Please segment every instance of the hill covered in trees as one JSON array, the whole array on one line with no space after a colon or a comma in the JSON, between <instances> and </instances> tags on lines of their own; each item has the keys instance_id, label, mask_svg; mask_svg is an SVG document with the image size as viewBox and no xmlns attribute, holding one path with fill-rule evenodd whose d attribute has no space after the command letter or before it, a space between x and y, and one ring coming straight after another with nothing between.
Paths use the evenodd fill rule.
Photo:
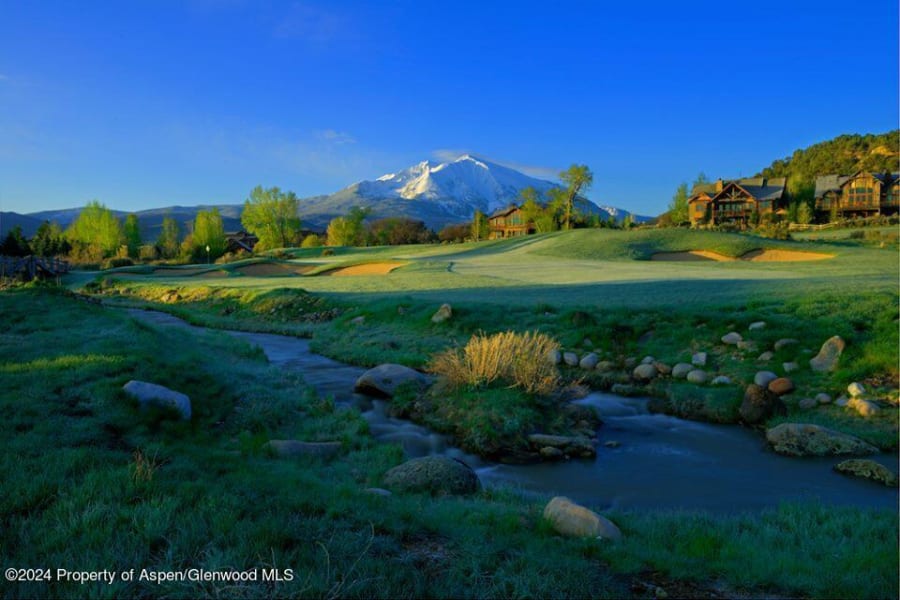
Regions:
<instances>
[{"instance_id":1,"label":"hill covered in trees","mask_svg":"<svg viewBox=\"0 0 900 600\"><path fill-rule=\"evenodd\" d=\"M775 160L755 176L773 177L788 177L788 190L794 199L811 199L814 192L816 176L834 174L850 175L858 171L883 172L900 172L900 129L881 134L848 134L795 151L791 156Z\"/></svg>"}]
</instances>

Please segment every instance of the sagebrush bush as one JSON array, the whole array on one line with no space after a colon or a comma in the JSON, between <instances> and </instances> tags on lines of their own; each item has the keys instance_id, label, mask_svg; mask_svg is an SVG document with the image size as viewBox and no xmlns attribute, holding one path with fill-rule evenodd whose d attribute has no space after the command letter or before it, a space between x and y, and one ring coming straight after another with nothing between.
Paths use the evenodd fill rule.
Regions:
<instances>
[{"instance_id":1,"label":"sagebrush bush","mask_svg":"<svg viewBox=\"0 0 900 600\"><path fill-rule=\"evenodd\" d=\"M463 349L451 349L435 355L430 362L430 371L444 377L449 386L457 388L464 386L478 387L498 383L521 389L527 393L548 395L557 390L559 383L559 374L556 366L547 359L549 353L559 348L558 343L547 335L534 332L519 333L508 331L488 336L482 333L475 334Z\"/></svg>"}]
</instances>

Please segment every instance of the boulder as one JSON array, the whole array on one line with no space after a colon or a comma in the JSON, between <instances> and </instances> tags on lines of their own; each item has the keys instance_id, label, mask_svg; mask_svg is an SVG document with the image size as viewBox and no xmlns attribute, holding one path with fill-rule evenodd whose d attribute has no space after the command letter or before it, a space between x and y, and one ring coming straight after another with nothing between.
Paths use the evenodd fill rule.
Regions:
<instances>
[{"instance_id":1,"label":"boulder","mask_svg":"<svg viewBox=\"0 0 900 600\"><path fill-rule=\"evenodd\" d=\"M774 357L774 353L771 351L765 351L758 356L757 360L761 362L766 362L770 360Z\"/></svg>"},{"instance_id":2,"label":"boulder","mask_svg":"<svg viewBox=\"0 0 900 600\"><path fill-rule=\"evenodd\" d=\"M566 436L543 434L532 434L527 437L530 444L540 452L545 448L554 448L560 450L564 455L573 457L588 458L596 456L596 450L591 442L588 438L579 436Z\"/></svg>"},{"instance_id":3,"label":"boulder","mask_svg":"<svg viewBox=\"0 0 900 600\"><path fill-rule=\"evenodd\" d=\"M748 330L753 331L764 329L766 326L766 322L764 321L756 321L758 322L754 322L749 325Z\"/></svg>"},{"instance_id":4,"label":"boulder","mask_svg":"<svg viewBox=\"0 0 900 600\"><path fill-rule=\"evenodd\" d=\"M591 352L586 355L579 360L579 365L582 369L591 370L595 368L599 361L599 356L595 353Z\"/></svg>"},{"instance_id":5,"label":"boulder","mask_svg":"<svg viewBox=\"0 0 900 600\"><path fill-rule=\"evenodd\" d=\"M706 352L698 352L692 355L692 361L691 361L694 366L706 366L708 357Z\"/></svg>"},{"instance_id":6,"label":"boulder","mask_svg":"<svg viewBox=\"0 0 900 600\"><path fill-rule=\"evenodd\" d=\"M754 383L759 386L767 387L770 382L778 378L777 374L773 372L769 371L758 371L754 377Z\"/></svg>"},{"instance_id":7,"label":"boulder","mask_svg":"<svg viewBox=\"0 0 900 600\"><path fill-rule=\"evenodd\" d=\"M563 355L563 360L567 366L578 366L579 360L577 354L573 352L565 352Z\"/></svg>"},{"instance_id":8,"label":"boulder","mask_svg":"<svg viewBox=\"0 0 900 600\"><path fill-rule=\"evenodd\" d=\"M181 419L190 421L192 413L191 401L187 395L170 389L164 386L137 380L132 380L123 385L123 390L138 401L141 411L153 407L168 409L172 409L178 413Z\"/></svg>"},{"instance_id":9,"label":"boulder","mask_svg":"<svg viewBox=\"0 0 900 600\"><path fill-rule=\"evenodd\" d=\"M825 393L819 393L815 396L815 400L820 404L828 404L832 402L832 398L829 394Z\"/></svg>"},{"instance_id":10,"label":"boulder","mask_svg":"<svg viewBox=\"0 0 900 600\"><path fill-rule=\"evenodd\" d=\"M701 384L705 383L707 379L707 375L705 371L698 369L694 369L689 372L686 377L687 381L691 383L697 384Z\"/></svg>"},{"instance_id":11,"label":"boulder","mask_svg":"<svg viewBox=\"0 0 900 600\"><path fill-rule=\"evenodd\" d=\"M722 343L729 345L736 345L743 340L742 336L738 333L733 331L725 335L721 338Z\"/></svg>"},{"instance_id":12,"label":"boulder","mask_svg":"<svg viewBox=\"0 0 900 600\"><path fill-rule=\"evenodd\" d=\"M782 366L785 373L790 373L799 370L799 364L795 362L786 362L782 364Z\"/></svg>"},{"instance_id":13,"label":"boulder","mask_svg":"<svg viewBox=\"0 0 900 600\"><path fill-rule=\"evenodd\" d=\"M861 396L865 394L865 389L863 385L857 382L853 382L847 386L847 391L851 397L857 397Z\"/></svg>"},{"instance_id":14,"label":"boulder","mask_svg":"<svg viewBox=\"0 0 900 600\"><path fill-rule=\"evenodd\" d=\"M600 361L595 367L597 371L604 372L609 372L615 370L615 364L610 361Z\"/></svg>"},{"instance_id":15,"label":"boulder","mask_svg":"<svg viewBox=\"0 0 900 600\"><path fill-rule=\"evenodd\" d=\"M852 397L847 403L847 407L856 411L860 416L867 417L875 416L881 409L873 402L857 397Z\"/></svg>"},{"instance_id":16,"label":"boulder","mask_svg":"<svg viewBox=\"0 0 900 600\"><path fill-rule=\"evenodd\" d=\"M480 487L480 482L475 472L467 465L461 461L443 456L429 456L410 460L389 470L384 476L383 483L386 488L399 492L427 492L433 495L465 495L475 493Z\"/></svg>"},{"instance_id":17,"label":"boulder","mask_svg":"<svg viewBox=\"0 0 900 600\"><path fill-rule=\"evenodd\" d=\"M389 398L393 397L398 387L407 383L412 383L421 389L427 387L430 381L427 376L411 368L402 365L386 363L368 370L357 379L354 390L365 394Z\"/></svg>"},{"instance_id":18,"label":"boulder","mask_svg":"<svg viewBox=\"0 0 900 600\"><path fill-rule=\"evenodd\" d=\"M780 377L773 380L768 383L768 390L778 396L782 396L791 392L795 389L794 383L788 377Z\"/></svg>"},{"instance_id":19,"label":"boulder","mask_svg":"<svg viewBox=\"0 0 900 600\"><path fill-rule=\"evenodd\" d=\"M838 336L834 336L824 342L818 354L814 358L810 360L810 365L813 370L817 372L826 372L833 371L838 365L839 359L846 344L842 338Z\"/></svg>"},{"instance_id":20,"label":"boulder","mask_svg":"<svg viewBox=\"0 0 900 600\"><path fill-rule=\"evenodd\" d=\"M694 370L693 365L686 363L677 363L672 369L671 373L672 377L680 379L685 378L690 371Z\"/></svg>"},{"instance_id":21,"label":"boulder","mask_svg":"<svg viewBox=\"0 0 900 600\"><path fill-rule=\"evenodd\" d=\"M566 497L556 496L546 506L543 513L544 518L551 523L555 531L565 536L576 537L591 537L616 540L621 540L622 534L618 527L610 521L590 510L573 502Z\"/></svg>"},{"instance_id":22,"label":"boulder","mask_svg":"<svg viewBox=\"0 0 900 600\"><path fill-rule=\"evenodd\" d=\"M746 389L742 403L739 409L739 413L742 419L746 424L753 425L765 422L778 412L785 412L783 404L777 396L764 387L756 384L750 384Z\"/></svg>"},{"instance_id":23,"label":"boulder","mask_svg":"<svg viewBox=\"0 0 900 600\"><path fill-rule=\"evenodd\" d=\"M778 351L790 345L798 344L799 340L792 338L783 338L776 341L773 346L775 351Z\"/></svg>"},{"instance_id":24,"label":"boulder","mask_svg":"<svg viewBox=\"0 0 900 600\"><path fill-rule=\"evenodd\" d=\"M336 441L326 442L307 442L295 440L279 440L275 439L264 444L263 449L269 452L275 456L284 457L289 457L312 456L326 458L331 457L339 453L342 447L341 443Z\"/></svg>"},{"instance_id":25,"label":"boulder","mask_svg":"<svg viewBox=\"0 0 900 600\"><path fill-rule=\"evenodd\" d=\"M726 385L731 384L730 378L724 375L721 375L716 377L711 381L711 385Z\"/></svg>"},{"instance_id":26,"label":"boulder","mask_svg":"<svg viewBox=\"0 0 900 600\"><path fill-rule=\"evenodd\" d=\"M766 431L766 439L776 453L794 456L819 456L848 454L853 455L862 455L878 453L878 449L856 437L813 424L795 423L783 423Z\"/></svg>"},{"instance_id":27,"label":"boulder","mask_svg":"<svg viewBox=\"0 0 900 600\"><path fill-rule=\"evenodd\" d=\"M452 317L452 308L450 304L445 303L441 305L439 309L432 315L431 320L432 323L438 324L448 320Z\"/></svg>"},{"instance_id":28,"label":"boulder","mask_svg":"<svg viewBox=\"0 0 900 600\"><path fill-rule=\"evenodd\" d=\"M872 480L883 484L889 487L898 487L898 478L896 474L888 468L874 461L867 459L850 459L841 462L834 466L834 470L841 473L853 476Z\"/></svg>"},{"instance_id":29,"label":"boulder","mask_svg":"<svg viewBox=\"0 0 900 600\"><path fill-rule=\"evenodd\" d=\"M561 351L557 349L553 349L548 352L548 361L552 364L559 365L562 361L562 355Z\"/></svg>"},{"instance_id":30,"label":"boulder","mask_svg":"<svg viewBox=\"0 0 900 600\"><path fill-rule=\"evenodd\" d=\"M654 378L657 374L657 368L652 364L640 364L634 369L632 374L635 379L642 381L648 381Z\"/></svg>"}]
</instances>

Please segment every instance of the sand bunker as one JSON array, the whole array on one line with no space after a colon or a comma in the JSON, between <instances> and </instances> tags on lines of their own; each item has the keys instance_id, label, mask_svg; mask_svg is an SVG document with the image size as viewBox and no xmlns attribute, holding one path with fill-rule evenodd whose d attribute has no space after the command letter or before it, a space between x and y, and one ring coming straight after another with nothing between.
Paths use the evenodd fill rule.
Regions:
<instances>
[{"instance_id":1,"label":"sand bunker","mask_svg":"<svg viewBox=\"0 0 900 600\"><path fill-rule=\"evenodd\" d=\"M678 252L667 252L657 253L651 256L651 260L658 261L734 261L739 260L757 262L775 262L812 261L833 258L833 255L821 253L785 250L757 249L746 253L739 258L735 258L711 251L701 250Z\"/></svg>"},{"instance_id":2,"label":"sand bunker","mask_svg":"<svg viewBox=\"0 0 900 600\"><path fill-rule=\"evenodd\" d=\"M183 277L194 276L208 270L204 268L181 269L179 268L155 268L152 273L153 275L176 276L185 276Z\"/></svg>"},{"instance_id":3,"label":"sand bunker","mask_svg":"<svg viewBox=\"0 0 900 600\"><path fill-rule=\"evenodd\" d=\"M407 263L391 262L384 262L380 263L369 263L341 268L325 272L323 275L336 276L376 275L386 275L397 268L405 265Z\"/></svg>"},{"instance_id":4,"label":"sand bunker","mask_svg":"<svg viewBox=\"0 0 900 600\"><path fill-rule=\"evenodd\" d=\"M312 269L316 265L292 265L273 263L258 263L235 268L234 271L247 276L264 277L301 275Z\"/></svg>"}]
</instances>

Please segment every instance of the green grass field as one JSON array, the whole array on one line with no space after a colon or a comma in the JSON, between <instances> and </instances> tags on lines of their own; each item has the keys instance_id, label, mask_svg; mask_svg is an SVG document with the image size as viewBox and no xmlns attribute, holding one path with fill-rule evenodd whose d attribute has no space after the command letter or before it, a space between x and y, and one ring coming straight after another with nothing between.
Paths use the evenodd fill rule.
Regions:
<instances>
[{"instance_id":1,"label":"green grass field","mask_svg":"<svg viewBox=\"0 0 900 600\"><path fill-rule=\"evenodd\" d=\"M607 513L626 534L621 545L561 538L540 518L543 503L500 489L461 499L406 495L384 498L364 492L404 458L399 447L374 443L361 417L311 393L300 376L270 368L259 351L221 334L156 329L58 290L32 286L0 291L0 406L7 417L0 425L7 443L0 465L5 494L0 509L0 553L5 567L104 569L292 568L294 582L233 585L179 584L0 584L4 597L256 597L272 595L298 597L653 597L653 591L633 582L652 581L683 595L897 598L898 520L895 512L799 505L725 517L693 512ZM717 339L732 328L746 333L750 322L765 319L768 328L749 337L764 347L781 337L799 337L801 354L837 333L849 341L838 372L822 375L801 371L795 377L801 393L838 392L854 379L896 389L898 372L898 253L888 248L830 242L779 242L741 235L698 232L585 230L478 244L352 249L286 251L289 257L166 271L139 267L71 275L66 286L98 295L107 304L154 306L211 327L268 331L311 337L313 349L363 366L391 360L421 368L435 352L464 343L477 331L538 330L581 352L587 337L601 357L616 360L649 354L674 363L698 349L709 349L716 368L737 380L731 391L706 388L711 402L728 404L758 366L752 359L721 346ZM167 382L193 398L196 414L189 425L138 412L119 390L132 377ZM834 254L832 259L808 262L658 262L647 260L654 252L710 250L735 257L760 248ZM897 448L896 408L868 421L828 407L810 417L888 448ZM288 437L342 442L336 459L275 460L259 450L265 440ZM325 268L385 261L410 263L388 275L337 276L315 275ZM253 264L317 267L302 275L253 276ZM454 304L453 319L433 325L429 318L442 301ZM797 358L793 350L782 350L773 362Z\"/></svg>"}]
</instances>

